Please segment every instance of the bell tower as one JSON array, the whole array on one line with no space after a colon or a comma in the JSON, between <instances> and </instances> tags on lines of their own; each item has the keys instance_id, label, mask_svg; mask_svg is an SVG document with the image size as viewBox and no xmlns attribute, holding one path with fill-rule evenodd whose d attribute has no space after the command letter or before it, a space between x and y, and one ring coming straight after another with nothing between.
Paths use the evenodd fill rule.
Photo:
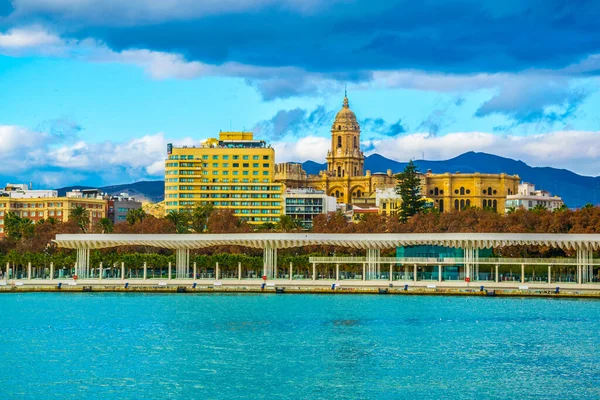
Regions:
<instances>
[{"instance_id":1,"label":"bell tower","mask_svg":"<svg viewBox=\"0 0 600 400\"><path fill-rule=\"evenodd\" d=\"M349 107L349 101L345 93L342 109L337 113L331 129L332 139L331 149L326 156L329 175L336 178L364 176L364 155L360 148L360 128L354 113Z\"/></svg>"}]
</instances>

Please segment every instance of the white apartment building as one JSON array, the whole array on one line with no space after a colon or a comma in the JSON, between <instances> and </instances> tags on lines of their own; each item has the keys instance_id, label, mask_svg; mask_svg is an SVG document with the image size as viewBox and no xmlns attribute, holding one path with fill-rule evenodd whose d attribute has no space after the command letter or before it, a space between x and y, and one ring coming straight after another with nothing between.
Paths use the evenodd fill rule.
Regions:
<instances>
[{"instance_id":1,"label":"white apartment building","mask_svg":"<svg viewBox=\"0 0 600 400\"><path fill-rule=\"evenodd\" d=\"M548 191L542 190L536 190L534 184L525 182L522 182L518 187L518 193L514 195L508 195L505 204L505 211L509 211L511 208L518 209L523 209L530 210L537 206L542 206L548 210L552 211L563 206L564 204L563 200L558 196L552 196Z\"/></svg>"}]
</instances>

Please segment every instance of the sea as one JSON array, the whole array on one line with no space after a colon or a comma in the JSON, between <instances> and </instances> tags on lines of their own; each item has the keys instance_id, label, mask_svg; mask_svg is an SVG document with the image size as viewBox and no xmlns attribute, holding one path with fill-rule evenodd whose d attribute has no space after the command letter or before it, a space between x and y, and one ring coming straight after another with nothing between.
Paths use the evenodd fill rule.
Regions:
<instances>
[{"instance_id":1,"label":"sea","mask_svg":"<svg viewBox=\"0 0 600 400\"><path fill-rule=\"evenodd\" d=\"M600 399L600 301L571 299L338 294L173 294L93 293L38 293L0 294L0 399L477 399Z\"/></svg>"}]
</instances>

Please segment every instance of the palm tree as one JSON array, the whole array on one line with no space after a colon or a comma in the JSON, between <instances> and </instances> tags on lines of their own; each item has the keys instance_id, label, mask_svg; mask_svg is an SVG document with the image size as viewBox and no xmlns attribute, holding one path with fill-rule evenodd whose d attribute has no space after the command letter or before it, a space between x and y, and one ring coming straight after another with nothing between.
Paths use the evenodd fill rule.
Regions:
<instances>
[{"instance_id":1,"label":"palm tree","mask_svg":"<svg viewBox=\"0 0 600 400\"><path fill-rule=\"evenodd\" d=\"M81 206L76 206L75 208L71 209L70 214L70 218L74 219L77 223L77 224L84 233L86 230L89 226L90 221L89 212L87 209Z\"/></svg>"},{"instance_id":2,"label":"palm tree","mask_svg":"<svg viewBox=\"0 0 600 400\"><path fill-rule=\"evenodd\" d=\"M24 237L29 238L33 235L34 226L33 221L27 218L23 218L15 213L10 211L6 216L5 221L5 228L7 237L18 240Z\"/></svg>"},{"instance_id":3,"label":"palm tree","mask_svg":"<svg viewBox=\"0 0 600 400\"><path fill-rule=\"evenodd\" d=\"M141 209L133 209L129 210L126 216L126 221L131 225L133 225L138 222L142 222L147 216L147 214L144 210L140 208Z\"/></svg>"},{"instance_id":4,"label":"palm tree","mask_svg":"<svg viewBox=\"0 0 600 400\"><path fill-rule=\"evenodd\" d=\"M281 216L279 221L277 225L277 230L281 231L282 232L289 232L298 229L300 226L298 222L287 215L282 215L284 216Z\"/></svg>"},{"instance_id":5,"label":"palm tree","mask_svg":"<svg viewBox=\"0 0 600 400\"><path fill-rule=\"evenodd\" d=\"M109 233L113 232L114 225L112 220L108 218L102 218L98 221L98 225L102 228L102 233Z\"/></svg>"},{"instance_id":6,"label":"palm tree","mask_svg":"<svg viewBox=\"0 0 600 400\"><path fill-rule=\"evenodd\" d=\"M176 229L176 233L185 233L189 232L189 213L184 211L172 211L167 214L166 218L174 224Z\"/></svg>"},{"instance_id":7,"label":"palm tree","mask_svg":"<svg viewBox=\"0 0 600 400\"><path fill-rule=\"evenodd\" d=\"M192 228L196 233L200 233L205 231L207 226L208 220L214 211L214 207L212 203L207 203L203 205L198 207L197 207L192 211L191 216L191 222Z\"/></svg>"}]
</instances>

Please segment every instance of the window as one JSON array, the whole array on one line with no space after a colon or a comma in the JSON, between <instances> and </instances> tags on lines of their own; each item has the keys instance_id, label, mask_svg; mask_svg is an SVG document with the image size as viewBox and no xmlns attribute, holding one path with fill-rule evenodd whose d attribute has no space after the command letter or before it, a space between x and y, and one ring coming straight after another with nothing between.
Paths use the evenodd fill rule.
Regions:
<instances>
[{"instance_id":1,"label":"window","mask_svg":"<svg viewBox=\"0 0 600 400\"><path fill-rule=\"evenodd\" d=\"M443 199L439 201L439 211L442 212L444 211L444 201Z\"/></svg>"},{"instance_id":2,"label":"window","mask_svg":"<svg viewBox=\"0 0 600 400\"><path fill-rule=\"evenodd\" d=\"M249 168L249 163L243 163L243 168Z\"/></svg>"},{"instance_id":3,"label":"window","mask_svg":"<svg viewBox=\"0 0 600 400\"><path fill-rule=\"evenodd\" d=\"M218 168L219 164L217 163L213 163L212 166L214 168Z\"/></svg>"},{"instance_id":4,"label":"window","mask_svg":"<svg viewBox=\"0 0 600 400\"><path fill-rule=\"evenodd\" d=\"M263 163L263 168L269 168L269 165L271 164L267 163Z\"/></svg>"},{"instance_id":5,"label":"window","mask_svg":"<svg viewBox=\"0 0 600 400\"><path fill-rule=\"evenodd\" d=\"M208 158L208 155L203 155L202 158L204 160L208 160L209 156Z\"/></svg>"},{"instance_id":6,"label":"window","mask_svg":"<svg viewBox=\"0 0 600 400\"><path fill-rule=\"evenodd\" d=\"M435 187L434 190L434 195L436 195L436 197L439 193L439 191L437 187Z\"/></svg>"},{"instance_id":7,"label":"window","mask_svg":"<svg viewBox=\"0 0 600 400\"><path fill-rule=\"evenodd\" d=\"M357 136L353 137L353 147L356 148L357 148L357 137L355 137Z\"/></svg>"},{"instance_id":8,"label":"window","mask_svg":"<svg viewBox=\"0 0 600 400\"><path fill-rule=\"evenodd\" d=\"M465 203L464 199L461 199L460 202L460 208L461 210L464 209L465 205Z\"/></svg>"},{"instance_id":9,"label":"window","mask_svg":"<svg viewBox=\"0 0 600 400\"><path fill-rule=\"evenodd\" d=\"M233 160L238 160L239 159L239 155L233 155Z\"/></svg>"},{"instance_id":10,"label":"window","mask_svg":"<svg viewBox=\"0 0 600 400\"><path fill-rule=\"evenodd\" d=\"M264 155L263 158L263 160L269 160L269 156L268 155Z\"/></svg>"},{"instance_id":11,"label":"window","mask_svg":"<svg viewBox=\"0 0 600 400\"><path fill-rule=\"evenodd\" d=\"M225 160L229 160L229 156L227 155L223 155L222 159Z\"/></svg>"},{"instance_id":12,"label":"window","mask_svg":"<svg viewBox=\"0 0 600 400\"><path fill-rule=\"evenodd\" d=\"M218 160L219 158L219 156L217 155L213 155L212 158L214 160Z\"/></svg>"},{"instance_id":13,"label":"window","mask_svg":"<svg viewBox=\"0 0 600 400\"><path fill-rule=\"evenodd\" d=\"M454 206L455 210L459 210L459 200L455 200L454 202Z\"/></svg>"},{"instance_id":14,"label":"window","mask_svg":"<svg viewBox=\"0 0 600 400\"><path fill-rule=\"evenodd\" d=\"M460 190L460 194L463 195L465 194L465 190L464 187L461 187Z\"/></svg>"},{"instance_id":15,"label":"window","mask_svg":"<svg viewBox=\"0 0 600 400\"><path fill-rule=\"evenodd\" d=\"M492 195L492 188L490 187L488 187L487 191L488 195Z\"/></svg>"},{"instance_id":16,"label":"window","mask_svg":"<svg viewBox=\"0 0 600 400\"><path fill-rule=\"evenodd\" d=\"M259 160L259 156L257 155L253 155L253 160Z\"/></svg>"},{"instance_id":17,"label":"window","mask_svg":"<svg viewBox=\"0 0 600 400\"><path fill-rule=\"evenodd\" d=\"M257 163L253 163L253 168L258 168L259 166L259 164Z\"/></svg>"},{"instance_id":18,"label":"window","mask_svg":"<svg viewBox=\"0 0 600 400\"><path fill-rule=\"evenodd\" d=\"M341 148L342 146L342 137L340 136L338 136L337 145L338 148Z\"/></svg>"},{"instance_id":19,"label":"window","mask_svg":"<svg viewBox=\"0 0 600 400\"><path fill-rule=\"evenodd\" d=\"M243 155L243 160L248 160L249 158L249 156L247 155Z\"/></svg>"},{"instance_id":20,"label":"window","mask_svg":"<svg viewBox=\"0 0 600 400\"><path fill-rule=\"evenodd\" d=\"M337 176L340 177L342 176L341 168L339 165L337 168Z\"/></svg>"},{"instance_id":21,"label":"window","mask_svg":"<svg viewBox=\"0 0 600 400\"><path fill-rule=\"evenodd\" d=\"M238 168L239 167L239 163L233 163L233 168Z\"/></svg>"}]
</instances>

